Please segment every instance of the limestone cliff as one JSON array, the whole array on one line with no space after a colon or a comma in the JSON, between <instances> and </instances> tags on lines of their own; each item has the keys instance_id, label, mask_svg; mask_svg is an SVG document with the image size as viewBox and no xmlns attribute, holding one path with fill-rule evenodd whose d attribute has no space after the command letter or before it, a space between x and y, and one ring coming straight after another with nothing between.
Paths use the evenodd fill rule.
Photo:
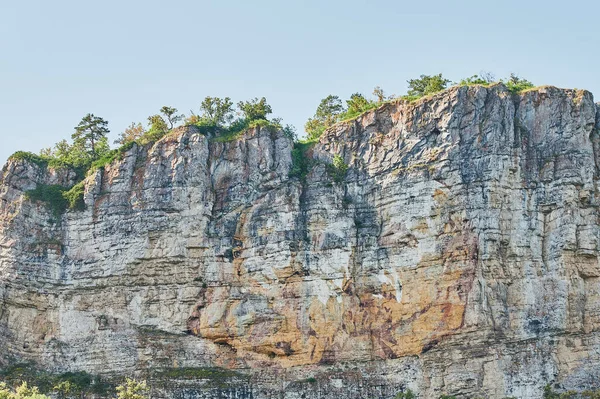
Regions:
<instances>
[{"instance_id":1,"label":"limestone cliff","mask_svg":"<svg viewBox=\"0 0 600 399\"><path fill-rule=\"evenodd\" d=\"M25 200L24 193L40 184L73 185L74 174L24 161L8 161L0 181L0 363L31 361L51 370L83 370L106 375L131 374L150 379L154 397L319 398L390 398L407 387L429 399L444 393L461 396L539 398L545 384L578 389L600 385L600 266L598 262L598 184L600 111L589 92L545 87L513 95L502 85L458 87L413 103L397 100L330 129L306 155L312 159L306 178L290 177L292 141L283 134L255 128L234 142L215 142L192 127L179 128L152 146L135 146L120 159L86 178L85 209L56 216L42 203ZM218 385L208 378L163 379L170 371L216 368L224 372ZM345 174L336 176L329 165L337 154L350 166Z\"/></svg>"}]
</instances>

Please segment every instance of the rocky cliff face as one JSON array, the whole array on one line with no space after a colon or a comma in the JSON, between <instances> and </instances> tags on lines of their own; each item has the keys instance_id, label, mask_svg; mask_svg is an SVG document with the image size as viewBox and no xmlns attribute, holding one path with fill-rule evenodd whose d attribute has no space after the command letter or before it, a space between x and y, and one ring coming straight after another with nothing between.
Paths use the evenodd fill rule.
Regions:
<instances>
[{"instance_id":1,"label":"rocky cliff face","mask_svg":"<svg viewBox=\"0 0 600 399\"><path fill-rule=\"evenodd\" d=\"M600 113L590 93L546 87L515 95L498 85L490 87L459 87L414 103L394 102L329 130L308 154L313 160L307 178L290 177L292 142L282 134L258 129L230 143L213 142L192 127L180 128L151 147L134 147L120 160L95 173L86 180L85 209L56 216L42 204L25 200L22 194L40 184L72 184L74 176L65 170L50 170L25 161L8 161L0 182L0 363L32 360L50 370L82 370L103 374L133 374L150 379L154 397L319 398L390 398L407 387L429 399L445 393L468 397L539 397L546 382L576 390L600 384L600 266L598 262L598 180ZM337 154L350 166L344 176L327 166ZM160 376L179 375L168 381Z\"/></svg>"}]
</instances>

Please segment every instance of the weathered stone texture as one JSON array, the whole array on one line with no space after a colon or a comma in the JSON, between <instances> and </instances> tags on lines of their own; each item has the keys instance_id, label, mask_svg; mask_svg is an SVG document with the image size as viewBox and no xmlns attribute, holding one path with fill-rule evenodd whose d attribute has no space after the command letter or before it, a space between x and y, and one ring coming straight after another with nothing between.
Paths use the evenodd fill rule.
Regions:
<instances>
[{"instance_id":1,"label":"weathered stone texture","mask_svg":"<svg viewBox=\"0 0 600 399\"><path fill-rule=\"evenodd\" d=\"M23 200L23 193L41 183L68 184L74 178L64 171L49 171L24 161L10 161L3 170L0 189L0 362L33 360L48 368L152 376L154 371L183 367L219 367L236 370L249 378L227 386L203 388L203 381L172 383L157 389L153 395L179 398L212 397L214 388L228 397L285 398L390 398L406 386L430 399L445 393L465 396L538 398L546 382L577 389L598 385L600 373L600 267L598 260L598 164L600 113L589 92L545 87L515 95L502 86L454 88L415 103L393 102L328 130L309 155L317 161L306 179L290 178L292 142L284 134L252 129L236 142L215 143L192 127L178 129L151 147L133 147L122 159L87 177L84 212L69 212L58 221L42 204ZM327 165L338 154L350 166L343 182L335 182Z\"/></svg>"}]
</instances>

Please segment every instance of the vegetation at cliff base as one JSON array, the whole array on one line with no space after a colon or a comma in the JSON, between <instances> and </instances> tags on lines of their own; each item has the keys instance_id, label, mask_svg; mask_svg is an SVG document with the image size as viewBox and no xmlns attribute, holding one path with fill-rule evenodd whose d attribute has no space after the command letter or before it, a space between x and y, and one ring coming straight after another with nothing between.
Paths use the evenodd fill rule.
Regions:
<instances>
[{"instance_id":1,"label":"vegetation at cliff base","mask_svg":"<svg viewBox=\"0 0 600 399\"><path fill-rule=\"evenodd\" d=\"M0 382L0 399L52 399L48 396L44 395L40 393L38 387L29 387L26 382L24 382L13 390L8 387L5 383Z\"/></svg>"},{"instance_id":2,"label":"vegetation at cliff base","mask_svg":"<svg viewBox=\"0 0 600 399\"><path fill-rule=\"evenodd\" d=\"M29 364L16 364L0 370L0 382L5 384L4 388L5 392L10 391L14 394L25 384L28 392L35 390L41 394L56 394L59 398L82 397L88 397L95 395L106 397L114 390L114 386L104 380L100 377L84 372L68 372L60 374L53 374L43 370L38 369ZM6 396L6 398L17 399L19 396ZM0 399L3 399L2 392L0 388ZM31 398L39 398L35 396Z\"/></svg>"},{"instance_id":3,"label":"vegetation at cliff base","mask_svg":"<svg viewBox=\"0 0 600 399\"><path fill-rule=\"evenodd\" d=\"M127 378L126 379L125 383L121 385L116 388L117 394L117 399L146 399L149 389L147 386L146 381L137 381L133 379Z\"/></svg>"}]
</instances>

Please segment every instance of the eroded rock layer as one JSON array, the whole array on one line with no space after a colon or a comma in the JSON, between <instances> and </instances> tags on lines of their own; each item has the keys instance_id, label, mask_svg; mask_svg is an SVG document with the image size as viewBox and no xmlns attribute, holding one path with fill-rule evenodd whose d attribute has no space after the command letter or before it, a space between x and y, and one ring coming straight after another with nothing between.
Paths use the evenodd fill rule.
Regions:
<instances>
[{"instance_id":1,"label":"eroded rock layer","mask_svg":"<svg viewBox=\"0 0 600 399\"><path fill-rule=\"evenodd\" d=\"M233 142L215 142L192 127L179 128L151 147L134 146L123 158L87 177L84 210L55 215L43 203L24 200L24 193L40 184L73 185L74 174L22 161L9 161L3 170L0 185L0 362L32 361L51 370L81 370L102 374L134 374L155 381L154 397L310 398L390 398L407 387L429 399L444 393L466 396L541 398L542 387L549 381L567 389L592 387L600 382L600 266L598 262L598 161L600 114L589 92L546 87L516 95L499 85L455 88L415 103L394 102L330 129L306 155L312 160L306 177L290 177L292 141L283 134L256 128ZM337 154L350 166L344 175L329 165ZM181 368L191 375L164 382L160 376ZM216 383L197 370L222 370Z\"/></svg>"}]
</instances>

